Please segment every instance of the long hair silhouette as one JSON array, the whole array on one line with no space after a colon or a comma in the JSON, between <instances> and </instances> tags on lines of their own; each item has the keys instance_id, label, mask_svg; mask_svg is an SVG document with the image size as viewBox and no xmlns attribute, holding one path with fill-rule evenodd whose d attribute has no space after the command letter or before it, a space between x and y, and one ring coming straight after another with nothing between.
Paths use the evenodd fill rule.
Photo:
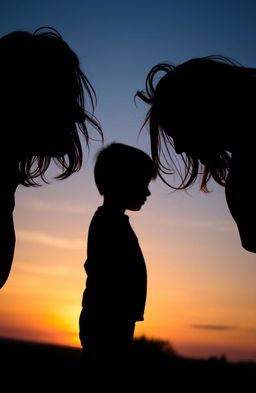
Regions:
<instances>
[{"instance_id":1,"label":"long hair silhouette","mask_svg":"<svg viewBox=\"0 0 256 393\"><path fill-rule=\"evenodd\" d=\"M83 153L79 136L80 131L87 145L89 140L88 124L92 125L103 137L101 126L93 114L96 101L96 94L86 75L81 70L78 57L54 28L38 28L33 34L22 31L15 31L0 38L0 51L1 55L0 72L0 85L1 115L4 120L3 128L7 128L1 135L6 149L12 151L12 156L17 164L16 174L19 178L19 182L25 186L33 186L38 184L37 180L38 176L46 182L45 173L52 160L62 169L62 173L57 176L58 179L64 179L80 169L82 164Z\"/></svg>"},{"instance_id":2,"label":"long hair silhouette","mask_svg":"<svg viewBox=\"0 0 256 393\"><path fill-rule=\"evenodd\" d=\"M255 68L246 68L234 60L227 57L214 55L200 58L195 58L176 66L164 63L154 66L147 75L145 91L140 91L135 94L150 106L143 126L148 123L151 143L152 158L157 166L159 174L163 181L174 189L185 189L191 186L201 174L201 190L208 192L207 185L211 177L220 185L225 186L231 160L230 153L232 149L232 123L236 110L244 116L250 106L247 102L251 100L251 90L255 88L256 72ZM164 176L178 171L181 181L180 186L175 186ZM174 150L179 154L184 164L183 172L175 163L175 154Z\"/></svg>"},{"instance_id":3,"label":"long hair silhouette","mask_svg":"<svg viewBox=\"0 0 256 393\"><path fill-rule=\"evenodd\" d=\"M1 172L0 219L0 288L4 285L9 275L12 264L15 246L15 232L12 214L15 206L15 192L18 185L31 186L40 185L40 179L47 184L46 172L51 162L55 162L62 172L55 177L61 180L66 178L81 168L83 157L83 151L79 133L84 139L87 146L90 139L88 125L94 127L103 140L103 134L100 124L93 114L96 101L96 94L90 82L81 69L78 57L55 29L51 28L39 28L33 34L22 31L15 31L0 38L0 100L1 122L0 162Z\"/></svg>"}]
</instances>

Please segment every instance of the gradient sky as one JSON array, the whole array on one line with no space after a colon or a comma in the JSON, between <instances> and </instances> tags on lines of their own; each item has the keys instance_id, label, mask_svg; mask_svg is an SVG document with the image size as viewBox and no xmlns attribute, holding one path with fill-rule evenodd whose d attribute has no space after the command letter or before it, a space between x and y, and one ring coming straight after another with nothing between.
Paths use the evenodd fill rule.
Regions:
<instances>
[{"instance_id":1,"label":"gradient sky","mask_svg":"<svg viewBox=\"0 0 256 393\"><path fill-rule=\"evenodd\" d=\"M127 143L149 152L149 142L146 129L137 137L147 109L139 100L135 106L132 98L138 89L143 89L147 73L152 66L160 62L167 61L177 64L192 57L221 54L232 57L247 66L256 66L255 33L256 2L252 1L182 1L96 1L9 1L0 2L0 34L4 35L14 30L33 30L41 26L54 26L78 55L83 69L95 88L98 98L96 113L104 129L105 143L116 141ZM129 213L132 225L138 236L148 267L148 296L144 322L137 324L136 335L168 339L180 354L197 357L224 354L231 360L256 359L256 255L242 250L236 228L226 206L223 188L211 183L212 193L206 196L193 187L189 194L181 191L173 193L158 180L151 185L152 196L140 213ZM101 200L94 185L92 170L94 154L101 146L100 142L91 142L90 152L81 171L63 182L56 181L37 189L19 188L16 195L15 221L17 240L15 258L10 278L0 293L0 336L79 346L78 327L81 299L86 277L83 268L86 252L86 239L89 222ZM49 176L57 174L53 166L49 172Z\"/></svg>"}]
</instances>

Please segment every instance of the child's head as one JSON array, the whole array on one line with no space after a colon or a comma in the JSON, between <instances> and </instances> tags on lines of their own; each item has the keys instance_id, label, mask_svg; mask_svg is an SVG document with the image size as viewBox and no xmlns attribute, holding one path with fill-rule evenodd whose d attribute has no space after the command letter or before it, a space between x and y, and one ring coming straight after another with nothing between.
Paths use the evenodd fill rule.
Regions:
<instances>
[{"instance_id":1,"label":"child's head","mask_svg":"<svg viewBox=\"0 0 256 393\"><path fill-rule=\"evenodd\" d=\"M2 138L14 157L19 163L19 168L25 185L30 185L34 183L37 176L43 176L53 158L63 169L63 173L58 178L65 178L81 168L82 160L82 149L78 134L80 130L88 143L89 137L87 127L87 121L102 134L101 128L92 114L86 111L84 93L86 93L93 111L94 107L95 93L90 83L81 70L77 55L73 52L57 31L51 28L38 29L34 34L21 31L13 32L0 38L0 52L1 56L0 71L0 86L1 118Z\"/></svg>"},{"instance_id":2,"label":"child's head","mask_svg":"<svg viewBox=\"0 0 256 393\"><path fill-rule=\"evenodd\" d=\"M156 178L157 174L154 164L150 157L144 152L134 147L119 143L113 143L102 149L97 156L94 171L96 185L101 195L110 200L118 206L127 209L136 211L140 209L142 205L150 194L148 187L151 180Z\"/></svg>"}]
</instances>

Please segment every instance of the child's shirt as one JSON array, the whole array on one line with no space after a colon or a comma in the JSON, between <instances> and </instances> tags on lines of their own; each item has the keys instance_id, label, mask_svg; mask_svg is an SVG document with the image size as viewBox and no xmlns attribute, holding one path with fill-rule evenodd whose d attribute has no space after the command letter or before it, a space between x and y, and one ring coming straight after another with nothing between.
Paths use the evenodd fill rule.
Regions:
<instances>
[{"instance_id":1,"label":"child's shirt","mask_svg":"<svg viewBox=\"0 0 256 393\"><path fill-rule=\"evenodd\" d=\"M143 320L144 311L146 299L147 281L146 265L136 236L129 222L129 217L122 213L115 212L103 206L98 208L94 215L89 228L87 250L87 259L84 266L87 275L86 286L84 293L82 305L89 316L120 319L130 321L138 321Z\"/></svg>"}]
</instances>

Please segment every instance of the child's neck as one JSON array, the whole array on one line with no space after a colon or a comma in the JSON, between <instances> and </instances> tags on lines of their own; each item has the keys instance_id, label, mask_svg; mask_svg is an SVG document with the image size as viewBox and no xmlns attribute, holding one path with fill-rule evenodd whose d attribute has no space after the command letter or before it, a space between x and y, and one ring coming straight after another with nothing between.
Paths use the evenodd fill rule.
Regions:
<instances>
[{"instance_id":1,"label":"child's neck","mask_svg":"<svg viewBox=\"0 0 256 393\"><path fill-rule=\"evenodd\" d=\"M120 214L124 214L126 209L125 208L125 207L119 205L116 201L111 198L112 199L105 197L104 198L102 206L112 211Z\"/></svg>"}]
</instances>

